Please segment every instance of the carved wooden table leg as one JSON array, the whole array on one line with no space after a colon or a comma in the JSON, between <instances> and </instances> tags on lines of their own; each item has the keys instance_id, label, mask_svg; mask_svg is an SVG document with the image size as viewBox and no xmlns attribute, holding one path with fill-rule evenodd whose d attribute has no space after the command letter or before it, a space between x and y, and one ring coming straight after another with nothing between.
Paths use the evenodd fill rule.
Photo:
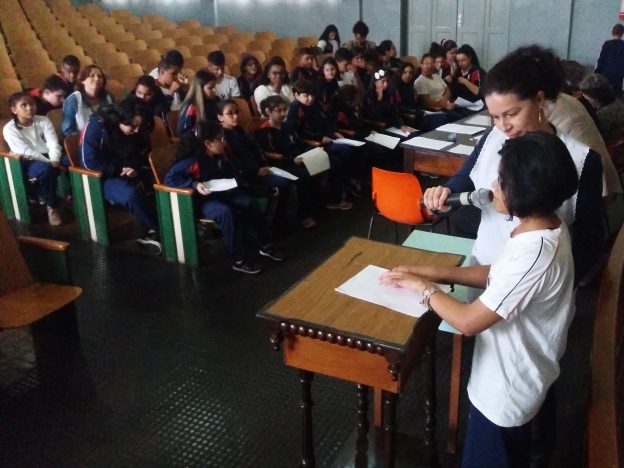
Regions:
<instances>
[{"instance_id":1,"label":"carved wooden table leg","mask_svg":"<svg viewBox=\"0 0 624 468\"><path fill-rule=\"evenodd\" d=\"M312 408L313 404L311 396L311 384L314 373L300 369L299 374L299 379L301 386L301 398L300 407L302 411L302 442L301 467L315 467L315 461L313 439Z\"/></svg>"},{"instance_id":2,"label":"carved wooden table leg","mask_svg":"<svg viewBox=\"0 0 624 468\"><path fill-rule=\"evenodd\" d=\"M368 431L369 427L368 416L368 397L369 387L365 385L357 384L357 416L357 425L358 429L356 443L355 468L366 468L368 464L367 454L368 450Z\"/></svg>"},{"instance_id":3,"label":"carved wooden table leg","mask_svg":"<svg viewBox=\"0 0 624 468\"><path fill-rule=\"evenodd\" d=\"M436 387L435 382L435 334L429 344L426 351L426 363L429 376L426 380L427 384L425 404L425 435L424 440L427 453L427 457L429 461L429 466L438 466L435 432L435 412L436 404L435 391Z\"/></svg>"},{"instance_id":4,"label":"carved wooden table leg","mask_svg":"<svg viewBox=\"0 0 624 468\"><path fill-rule=\"evenodd\" d=\"M388 468L393 468L395 464L395 442L396 420L396 410L397 394L385 391L383 392L384 410L383 408L384 425L383 429L384 433L384 450L385 466Z\"/></svg>"}]
</instances>

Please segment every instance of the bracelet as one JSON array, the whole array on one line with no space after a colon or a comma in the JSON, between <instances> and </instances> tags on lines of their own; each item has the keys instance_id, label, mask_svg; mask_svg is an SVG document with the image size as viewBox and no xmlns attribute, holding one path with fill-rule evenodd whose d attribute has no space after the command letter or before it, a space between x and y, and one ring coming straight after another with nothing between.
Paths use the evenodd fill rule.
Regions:
<instances>
[{"instance_id":1,"label":"bracelet","mask_svg":"<svg viewBox=\"0 0 624 468\"><path fill-rule=\"evenodd\" d=\"M442 291L441 290L438 286L434 285L425 288L422 293L423 297L421 303L427 307L428 309L432 308L430 306L430 299L433 294L437 292Z\"/></svg>"}]
</instances>

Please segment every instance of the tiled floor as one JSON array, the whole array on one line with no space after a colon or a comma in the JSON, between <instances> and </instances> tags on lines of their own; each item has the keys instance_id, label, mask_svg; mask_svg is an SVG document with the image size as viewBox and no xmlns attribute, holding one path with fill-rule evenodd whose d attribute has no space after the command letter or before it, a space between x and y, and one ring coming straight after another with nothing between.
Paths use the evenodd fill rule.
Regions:
<instances>
[{"instance_id":1,"label":"tiled floor","mask_svg":"<svg viewBox=\"0 0 624 468\"><path fill-rule=\"evenodd\" d=\"M35 466L126 466L297 467L300 443L299 388L296 373L282 364L279 354L274 352L255 313L330 255L351 235L365 236L371 207L368 200L360 200L351 212L324 212L319 215L319 228L311 232L296 230L282 237L289 259L283 264L269 264L259 276L247 276L231 271L219 241L207 246L210 264L195 270L149 256L136 248L132 241L118 242L108 248L72 239L71 257L75 283L85 290L77 305L81 339L80 347L67 347L52 357L45 376L37 372L31 338L26 329L0 333L0 467ZM579 305L559 383L559 443L554 466L580 467L583 419L587 394L587 359L592 317L591 308L595 287L580 292ZM355 388L351 384L317 376L313 384L316 454L318 467L339 467L352 465L355 421ZM421 405L423 394L423 375L417 371L399 404L398 466L423 466ZM458 458L445 454L446 410L451 342L450 335L440 333L437 339L438 449L444 466L456 466ZM375 238L392 242L394 231L380 220ZM470 353L464 353L464 377L469 373ZM369 466L378 466L372 448Z\"/></svg>"}]
</instances>

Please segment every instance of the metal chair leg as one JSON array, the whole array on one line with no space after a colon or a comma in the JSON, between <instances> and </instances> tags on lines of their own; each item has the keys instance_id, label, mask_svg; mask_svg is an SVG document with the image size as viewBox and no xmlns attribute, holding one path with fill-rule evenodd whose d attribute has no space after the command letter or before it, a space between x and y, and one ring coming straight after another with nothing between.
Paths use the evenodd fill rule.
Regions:
<instances>
[{"instance_id":1,"label":"metal chair leg","mask_svg":"<svg viewBox=\"0 0 624 468\"><path fill-rule=\"evenodd\" d=\"M369 223L368 235L367 238L370 239L371 239L372 230L375 217L378 213L378 211L374 210Z\"/></svg>"}]
</instances>

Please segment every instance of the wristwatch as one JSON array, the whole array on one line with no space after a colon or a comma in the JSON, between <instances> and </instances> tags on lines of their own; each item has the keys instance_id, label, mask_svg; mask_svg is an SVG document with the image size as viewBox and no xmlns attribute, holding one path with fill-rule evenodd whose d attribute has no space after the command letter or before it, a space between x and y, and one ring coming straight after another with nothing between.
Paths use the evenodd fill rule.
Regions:
<instances>
[{"instance_id":1,"label":"wristwatch","mask_svg":"<svg viewBox=\"0 0 624 468\"><path fill-rule=\"evenodd\" d=\"M430 297L435 293L442 290L438 287L439 286L434 285L430 286L427 286L422 292L422 299L421 303L427 307L428 309L432 308L430 306Z\"/></svg>"}]
</instances>

